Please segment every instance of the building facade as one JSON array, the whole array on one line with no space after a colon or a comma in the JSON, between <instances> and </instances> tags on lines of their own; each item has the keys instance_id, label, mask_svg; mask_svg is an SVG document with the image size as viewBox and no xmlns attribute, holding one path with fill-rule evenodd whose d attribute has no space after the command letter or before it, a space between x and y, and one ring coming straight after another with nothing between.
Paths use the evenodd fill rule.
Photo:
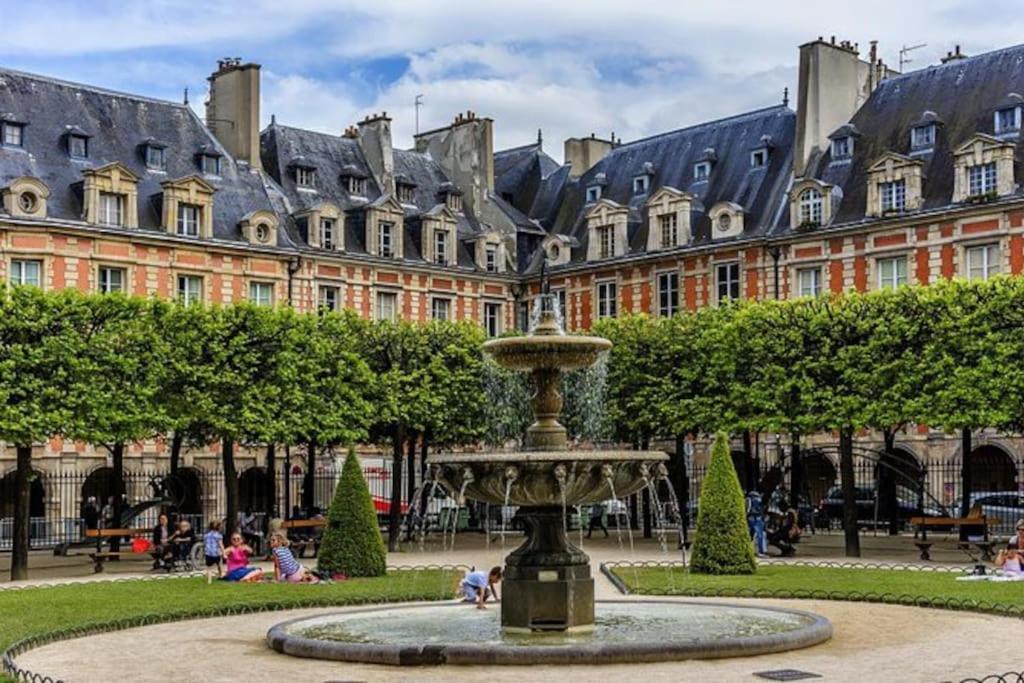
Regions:
<instances>
[{"instance_id":1,"label":"building facade","mask_svg":"<svg viewBox=\"0 0 1024 683\"><path fill-rule=\"evenodd\" d=\"M528 320L528 303L545 264L570 329L586 329L598 318L637 311L664 316L735 298L768 299L885 288L955 277L982 278L1024 270L1024 199L1018 179L1024 97L1024 46L971 57L952 52L941 64L900 75L852 43L819 39L800 46L796 110L788 102L628 142L591 136L566 140L561 165L544 152L542 141L511 149L494 151L492 120L467 111L442 128L418 134L411 149L395 148L387 113L370 116L334 136L272 122L260 131L260 66L224 59L211 76L205 121L185 105L0 69L0 280L49 288L114 291L219 303L245 300L303 310L350 308L367 318L473 320L494 335ZM958 443L921 425L900 435L897 442L917 464L956 461ZM40 468L70 467L85 472L106 466L106 455L87 446L55 440L37 449ZM1012 464L992 485L1017 491L1024 445L1018 437L982 434L981 447L996 449ZM166 448L154 443L134 446L128 460L140 466L160 463ZM216 446L185 456L188 465L216 462ZM244 454L241 467L259 465L258 454ZM0 464L14 455L0 444Z\"/></svg>"}]
</instances>

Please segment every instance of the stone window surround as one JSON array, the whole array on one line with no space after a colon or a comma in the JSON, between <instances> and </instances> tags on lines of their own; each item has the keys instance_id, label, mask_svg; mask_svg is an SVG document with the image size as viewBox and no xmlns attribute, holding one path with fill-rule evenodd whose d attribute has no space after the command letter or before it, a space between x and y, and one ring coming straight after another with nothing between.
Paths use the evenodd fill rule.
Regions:
<instances>
[{"instance_id":1,"label":"stone window surround","mask_svg":"<svg viewBox=\"0 0 1024 683\"><path fill-rule=\"evenodd\" d=\"M801 228L799 207L800 197L805 190L813 188L821 194L822 208L822 221L818 227L829 225L833 215L832 204L833 198L832 185L813 178L805 178L796 181L790 191L789 197L790 205L790 218L791 228L796 230Z\"/></svg>"},{"instance_id":2,"label":"stone window surround","mask_svg":"<svg viewBox=\"0 0 1024 683\"><path fill-rule=\"evenodd\" d=\"M973 136L953 151L954 167L954 187L952 199L953 204L970 200L968 171L969 167L989 163L995 163L997 176L996 195L1002 197L1013 193L1015 184L1014 169L1014 161L1015 143L978 133Z\"/></svg>"},{"instance_id":3,"label":"stone window surround","mask_svg":"<svg viewBox=\"0 0 1024 683\"><path fill-rule=\"evenodd\" d=\"M654 294L654 299L652 303L652 313L657 316L662 317L661 306L661 280L662 276L674 274L677 276L674 307L673 314L681 312L683 304L683 296L682 287L684 280L684 274L680 266L660 269L654 271L652 290Z\"/></svg>"},{"instance_id":4,"label":"stone window surround","mask_svg":"<svg viewBox=\"0 0 1024 683\"><path fill-rule=\"evenodd\" d=\"M587 261L602 260L599 240L597 234L597 228L611 226L613 232L612 245L612 254L609 258L625 255L627 246L627 236L628 208L605 199L598 202L586 215L588 235Z\"/></svg>"},{"instance_id":5,"label":"stone window surround","mask_svg":"<svg viewBox=\"0 0 1024 683\"><path fill-rule=\"evenodd\" d=\"M745 212L743 207L733 202L725 201L721 201L712 206L708 214L711 221L711 233L712 239L721 239L741 236L744 229L744 218ZM728 215L730 219L729 229L722 231L719 226L719 220L722 215Z\"/></svg>"},{"instance_id":6,"label":"stone window surround","mask_svg":"<svg viewBox=\"0 0 1024 683\"><path fill-rule=\"evenodd\" d=\"M914 249L905 244L901 244L890 249L883 249L874 251L868 255L867 291L880 291L879 282L880 270L879 261L895 258L903 258L906 263L906 285L913 285L918 284L914 257Z\"/></svg>"},{"instance_id":7,"label":"stone window surround","mask_svg":"<svg viewBox=\"0 0 1024 683\"><path fill-rule=\"evenodd\" d=\"M5 262L5 276L3 280L4 284L10 283L11 266L13 261L35 261L40 262L40 289L46 291L50 289L48 285L49 276L52 271L51 266L51 257L48 253L28 251L18 251L16 252L8 252Z\"/></svg>"},{"instance_id":8,"label":"stone window surround","mask_svg":"<svg viewBox=\"0 0 1024 683\"><path fill-rule=\"evenodd\" d=\"M331 288L337 290L338 302L338 310L344 310L345 306L345 281L341 279L334 279L326 277L317 277L314 282L316 299L315 304L317 311L323 306L323 302L320 291L324 288Z\"/></svg>"},{"instance_id":9,"label":"stone window surround","mask_svg":"<svg viewBox=\"0 0 1024 683\"><path fill-rule=\"evenodd\" d=\"M475 247L475 260L479 268L487 273L487 249L492 246L495 250L495 270L489 272L494 272L501 273L506 272L506 257L504 244L502 239L494 232L482 235L476 240Z\"/></svg>"},{"instance_id":10,"label":"stone window surround","mask_svg":"<svg viewBox=\"0 0 1024 683\"><path fill-rule=\"evenodd\" d=\"M619 275L614 276L598 278L594 280L593 286L592 309L592 320L598 320L606 318L613 318L618 317L621 311L621 300L622 288ZM600 290L602 285L613 284L615 289L614 304L614 313L603 317L600 313Z\"/></svg>"},{"instance_id":11,"label":"stone window surround","mask_svg":"<svg viewBox=\"0 0 1024 683\"><path fill-rule=\"evenodd\" d=\"M648 230L647 251L653 251L688 245L691 240L691 225L690 221L693 195L670 187L662 187L650 197L646 203L648 218ZM660 216L675 212L676 217L677 245L661 245L661 239Z\"/></svg>"},{"instance_id":12,"label":"stone window surround","mask_svg":"<svg viewBox=\"0 0 1024 683\"><path fill-rule=\"evenodd\" d=\"M163 205L162 209L164 230L169 234L177 236L178 204L184 203L198 206L202 209L199 228L199 239L211 239L213 235L213 199L216 189L195 174L181 179L164 181L161 185L163 189Z\"/></svg>"},{"instance_id":13,"label":"stone window surround","mask_svg":"<svg viewBox=\"0 0 1024 683\"><path fill-rule=\"evenodd\" d=\"M174 301L179 300L179 294L178 281L180 277L198 277L201 283L200 294L199 301L204 303L210 301L210 294L209 290L210 286L211 278L206 277L204 271L192 270L185 268L175 268L171 270L171 281L172 285L171 290Z\"/></svg>"},{"instance_id":14,"label":"stone window surround","mask_svg":"<svg viewBox=\"0 0 1024 683\"><path fill-rule=\"evenodd\" d=\"M122 261L99 260L95 262L91 276L95 278L95 282L90 283L90 290L100 293L102 291L100 285L100 271L105 268L112 269L117 269L124 272L124 276L122 292L126 294L132 294L132 284L135 266L135 262L131 261Z\"/></svg>"},{"instance_id":15,"label":"stone window surround","mask_svg":"<svg viewBox=\"0 0 1024 683\"><path fill-rule=\"evenodd\" d=\"M321 219L326 218L335 220L334 251L345 251L345 226L344 215L340 208L329 202L324 202L304 211L294 214L297 219L305 218L307 223L307 241L310 247L322 249L321 239Z\"/></svg>"},{"instance_id":16,"label":"stone window surround","mask_svg":"<svg viewBox=\"0 0 1024 683\"><path fill-rule=\"evenodd\" d=\"M257 278L251 278L247 280L246 299L249 303L257 304L252 298L253 288L254 285L266 285L270 287L270 299L266 306L273 307L276 301L276 283L274 280L270 280Z\"/></svg>"},{"instance_id":17,"label":"stone window surround","mask_svg":"<svg viewBox=\"0 0 1024 683\"><path fill-rule=\"evenodd\" d=\"M121 227L133 229L138 227L138 177L118 161L95 169L83 170L83 209L84 219L91 224L100 224L100 193L121 195L123 199Z\"/></svg>"},{"instance_id":18,"label":"stone window surround","mask_svg":"<svg viewBox=\"0 0 1024 683\"><path fill-rule=\"evenodd\" d=\"M430 263L436 265L452 266L457 264L457 252L458 244L457 227L454 217L448 208L431 216L423 216L421 230L421 239L424 259ZM435 253L437 232L443 232L447 234L445 245L447 250L443 264L439 263Z\"/></svg>"},{"instance_id":19,"label":"stone window surround","mask_svg":"<svg viewBox=\"0 0 1024 683\"><path fill-rule=\"evenodd\" d=\"M563 265L568 264L571 258L572 244L561 235L548 235L542 242L542 248L550 265Z\"/></svg>"},{"instance_id":20,"label":"stone window surround","mask_svg":"<svg viewBox=\"0 0 1024 683\"><path fill-rule=\"evenodd\" d=\"M457 320L455 296L454 293L450 294L430 293L428 299L428 312L430 320L444 320L449 322L453 322ZM447 302L447 311L445 319L434 317L434 304L439 301L443 301Z\"/></svg>"},{"instance_id":21,"label":"stone window surround","mask_svg":"<svg viewBox=\"0 0 1024 683\"><path fill-rule=\"evenodd\" d=\"M404 212L396 200L393 205L389 203L367 207L365 211L366 229L366 243L368 253L384 258L398 259L403 258L404 250ZM392 252L391 256L385 257L381 256L379 240L380 234L379 229L380 223L390 223L392 227L391 244ZM424 227L428 221L427 217L424 217Z\"/></svg>"},{"instance_id":22,"label":"stone window surround","mask_svg":"<svg viewBox=\"0 0 1024 683\"><path fill-rule=\"evenodd\" d=\"M384 294L392 294L395 298L394 321L402 320L402 302L403 292L401 288L381 286L374 286L371 288L373 320L381 320L379 295Z\"/></svg>"},{"instance_id":23,"label":"stone window surround","mask_svg":"<svg viewBox=\"0 0 1024 683\"><path fill-rule=\"evenodd\" d=\"M720 295L718 272L719 266L732 265L734 264L738 266L737 279L737 297L726 299L726 301L740 301L744 299L744 288L743 288L745 273L743 259L736 257L718 260L712 260L709 264L709 269L710 289L713 296L714 305L718 305L724 302Z\"/></svg>"},{"instance_id":24,"label":"stone window surround","mask_svg":"<svg viewBox=\"0 0 1024 683\"><path fill-rule=\"evenodd\" d=\"M801 271L810 270L814 270L818 271L819 275L818 281L819 295L827 293L830 289L827 280L829 271L827 262L819 257L794 263L790 265L790 277L789 298L794 300L806 296L800 293L800 286L799 275Z\"/></svg>"},{"instance_id":25,"label":"stone window surround","mask_svg":"<svg viewBox=\"0 0 1024 683\"><path fill-rule=\"evenodd\" d=\"M904 180L905 186L905 202L903 211L889 211L885 215L903 213L920 209L922 202L922 173L923 161L889 151L869 166L867 170L867 198L865 216L879 217L883 215L881 206L882 200L879 184Z\"/></svg>"},{"instance_id":26,"label":"stone window surround","mask_svg":"<svg viewBox=\"0 0 1024 683\"><path fill-rule=\"evenodd\" d=\"M274 213L264 210L258 210L248 213L239 223L243 236L249 243L260 246L276 246L278 241L278 219ZM267 229L267 239L260 241L258 237L258 229L261 225Z\"/></svg>"},{"instance_id":27,"label":"stone window surround","mask_svg":"<svg viewBox=\"0 0 1024 683\"><path fill-rule=\"evenodd\" d=\"M955 265L958 276L969 280L969 264L967 254L968 250L975 247L990 246L996 246L999 252L999 262L1000 274L1011 273L1010 260L1010 252L1007 241L1001 233L981 235L957 242L955 252L957 261Z\"/></svg>"},{"instance_id":28,"label":"stone window surround","mask_svg":"<svg viewBox=\"0 0 1024 683\"><path fill-rule=\"evenodd\" d=\"M9 216L16 218L33 218L42 219L47 217L47 202L50 192L46 184L37 178L30 176L23 176L13 180L4 188L0 192L0 197L2 197L3 207ZM30 192L36 196L36 207L34 211L28 213L22 209L19 201L21 193Z\"/></svg>"},{"instance_id":29,"label":"stone window surround","mask_svg":"<svg viewBox=\"0 0 1024 683\"><path fill-rule=\"evenodd\" d=\"M486 333L490 335L490 330L487 329L487 306L497 306L498 313L496 323L496 334L490 336L499 336L503 333L505 327L504 314L504 304L501 300L488 299L484 299L481 304L480 315L480 322Z\"/></svg>"}]
</instances>

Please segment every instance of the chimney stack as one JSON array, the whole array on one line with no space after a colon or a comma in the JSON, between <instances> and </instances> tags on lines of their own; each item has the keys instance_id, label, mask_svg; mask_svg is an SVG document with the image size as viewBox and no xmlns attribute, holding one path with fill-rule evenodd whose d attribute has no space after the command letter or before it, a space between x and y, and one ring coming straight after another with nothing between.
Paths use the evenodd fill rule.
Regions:
<instances>
[{"instance_id":1,"label":"chimney stack","mask_svg":"<svg viewBox=\"0 0 1024 683\"><path fill-rule=\"evenodd\" d=\"M967 58L967 55L961 52L961 46L957 44L954 51L948 51L946 56L941 59L941 63L945 64L948 62L959 60Z\"/></svg>"},{"instance_id":2,"label":"chimney stack","mask_svg":"<svg viewBox=\"0 0 1024 683\"><path fill-rule=\"evenodd\" d=\"M209 96L206 102L206 126L236 160L248 163L254 169L261 169L259 133L260 129L260 64L243 63L239 57L219 59L217 69L209 78Z\"/></svg>"},{"instance_id":3,"label":"chimney stack","mask_svg":"<svg viewBox=\"0 0 1024 683\"><path fill-rule=\"evenodd\" d=\"M378 185L385 194L395 194L393 150L391 132L391 120L385 111L366 116L358 125L355 133L364 156Z\"/></svg>"},{"instance_id":4,"label":"chimney stack","mask_svg":"<svg viewBox=\"0 0 1024 683\"><path fill-rule=\"evenodd\" d=\"M570 166L570 175L574 177L581 176L594 166L615 147L614 132L611 139L607 140L597 138L595 134L591 133L590 137L566 139L564 143L564 162Z\"/></svg>"}]
</instances>

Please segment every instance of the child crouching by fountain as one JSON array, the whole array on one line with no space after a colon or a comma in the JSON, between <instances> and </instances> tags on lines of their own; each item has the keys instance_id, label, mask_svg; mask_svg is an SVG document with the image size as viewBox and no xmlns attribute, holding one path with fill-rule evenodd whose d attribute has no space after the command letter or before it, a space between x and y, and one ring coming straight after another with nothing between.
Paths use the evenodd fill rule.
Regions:
<instances>
[{"instance_id":1,"label":"child crouching by fountain","mask_svg":"<svg viewBox=\"0 0 1024 683\"><path fill-rule=\"evenodd\" d=\"M303 567L296 559L288 546L288 541L282 533L276 533L271 536L271 544L274 567L275 580L279 582L300 583L316 583L320 580Z\"/></svg>"},{"instance_id":2,"label":"child crouching by fountain","mask_svg":"<svg viewBox=\"0 0 1024 683\"><path fill-rule=\"evenodd\" d=\"M502 567L494 566L489 573L473 570L468 573L460 584L460 591L463 596L463 601L469 603L476 603L478 609L485 609L484 602L491 596L495 602L499 601L497 590L497 585L502 579Z\"/></svg>"}]
</instances>

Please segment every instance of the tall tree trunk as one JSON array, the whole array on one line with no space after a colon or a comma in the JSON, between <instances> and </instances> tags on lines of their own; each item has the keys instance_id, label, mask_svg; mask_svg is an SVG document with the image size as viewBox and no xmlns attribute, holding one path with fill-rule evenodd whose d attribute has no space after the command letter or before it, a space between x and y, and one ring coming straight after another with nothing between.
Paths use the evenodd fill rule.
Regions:
<instances>
[{"instance_id":1,"label":"tall tree trunk","mask_svg":"<svg viewBox=\"0 0 1024 683\"><path fill-rule=\"evenodd\" d=\"M267 445L266 456L266 472L267 476L266 480L267 492L266 490L267 503L265 512L267 516L266 521L268 524L270 519L277 517L277 494L276 455L276 444L271 443Z\"/></svg>"},{"instance_id":2,"label":"tall tree trunk","mask_svg":"<svg viewBox=\"0 0 1024 683\"><path fill-rule=\"evenodd\" d=\"M847 557L860 557L860 550L857 520L856 494L854 476L853 447L853 428L844 427L840 432L840 467L841 487L843 495L843 510L845 553Z\"/></svg>"},{"instance_id":3,"label":"tall tree trunk","mask_svg":"<svg viewBox=\"0 0 1024 683\"><path fill-rule=\"evenodd\" d=\"M317 464L317 455L318 445L315 439L311 439L307 445L307 466L303 481L302 492L302 502L303 512L308 516L315 505L315 472Z\"/></svg>"},{"instance_id":4,"label":"tall tree trunk","mask_svg":"<svg viewBox=\"0 0 1024 683\"><path fill-rule=\"evenodd\" d=\"M412 500L416 487L417 469L415 465L417 440L415 432L411 432L407 444L407 478L406 489L407 493L406 498L412 505Z\"/></svg>"},{"instance_id":5,"label":"tall tree trunk","mask_svg":"<svg viewBox=\"0 0 1024 683\"><path fill-rule=\"evenodd\" d=\"M749 430L745 430L742 435L744 455L744 471L742 474L743 487L746 492L754 489L756 484L755 478L754 459L751 433Z\"/></svg>"},{"instance_id":6,"label":"tall tree trunk","mask_svg":"<svg viewBox=\"0 0 1024 683\"><path fill-rule=\"evenodd\" d=\"M114 443L111 449L114 482L115 486L113 508L115 526L120 528L126 525L122 517L124 510L125 496L126 492L124 478L124 442ZM120 538L115 537L110 539L110 548L112 552L120 552Z\"/></svg>"},{"instance_id":7,"label":"tall tree trunk","mask_svg":"<svg viewBox=\"0 0 1024 683\"><path fill-rule=\"evenodd\" d=\"M177 476L180 465L180 459L183 442L183 434L181 430L174 430L171 441L170 456L170 475Z\"/></svg>"},{"instance_id":8,"label":"tall tree trunk","mask_svg":"<svg viewBox=\"0 0 1024 683\"><path fill-rule=\"evenodd\" d=\"M960 513L963 518L967 517L971 507L971 496L973 487L971 466L972 444L972 431L969 427L961 430L961 444L962 460L961 470L962 496Z\"/></svg>"},{"instance_id":9,"label":"tall tree trunk","mask_svg":"<svg viewBox=\"0 0 1024 683\"><path fill-rule=\"evenodd\" d=\"M895 470L896 460L894 454L895 430L887 428L883 430L884 447L877 466L878 474L877 494L879 515L888 522L888 529L889 535L899 535L899 512L897 502L897 482L909 488L908 482L898 482Z\"/></svg>"},{"instance_id":10,"label":"tall tree trunk","mask_svg":"<svg viewBox=\"0 0 1024 683\"><path fill-rule=\"evenodd\" d=\"M427 461L429 445L429 432L426 431L421 434L420 451L420 469L421 481L427 481L428 473ZM410 500L410 504L419 504L421 513L425 515L427 511L427 506L429 503L428 494L429 496L428 487L424 486L421 493L421 499L418 503Z\"/></svg>"},{"instance_id":11,"label":"tall tree trunk","mask_svg":"<svg viewBox=\"0 0 1024 683\"><path fill-rule=\"evenodd\" d=\"M228 536L236 531L238 526L239 498L239 483L234 456L234 439L230 437L223 437L222 442L222 467L224 475L226 499L226 513L222 533Z\"/></svg>"},{"instance_id":12,"label":"tall tree trunk","mask_svg":"<svg viewBox=\"0 0 1024 683\"><path fill-rule=\"evenodd\" d=\"M15 493L14 520L11 571L10 575L12 581L28 579L29 530L32 466L31 462L32 454L32 445L19 445L16 447L17 465L15 480Z\"/></svg>"},{"instance_id":13,"label":"tall tree trunk","mask_svg":"<svg viewBox=\"0 0 1024 683\"><path fill-rule=\"evenodd\" d=\"M281 513L285 520L289 520L292 518L291 503L292 499L291 486L291 462L290 445L286 444L285 447L284 474L284 481L283 485L284 489L284 508Z\"/></svg>"},{"instance_id":14,"label":"tall tree trunk","mask_svg":"<svg viewBox=\"0 0 1024 683\"><path fill-rule=\"evenodd\" d=\"M803 478L803 465L800 444L800 435L797 431L790 434L791 447L790 482L790 504L794 509L799 510L800 500L800 493L803 489L804 485Z\"/></svg>"},{"instance_id":15,"label":"tall tree trunk","mask_svg":"<svg viewBox=\"0 0 1024 683\"><path fill-rule=\"evenodd\" d=\"M388 532L388 548L390 552L397 552L400 538L401 514L401 494L403 481L402 474L402 468L404 457L403 448L405 437L405 427L397 424L393 438L393 454Z\"/></svg>"}]
</instances>

